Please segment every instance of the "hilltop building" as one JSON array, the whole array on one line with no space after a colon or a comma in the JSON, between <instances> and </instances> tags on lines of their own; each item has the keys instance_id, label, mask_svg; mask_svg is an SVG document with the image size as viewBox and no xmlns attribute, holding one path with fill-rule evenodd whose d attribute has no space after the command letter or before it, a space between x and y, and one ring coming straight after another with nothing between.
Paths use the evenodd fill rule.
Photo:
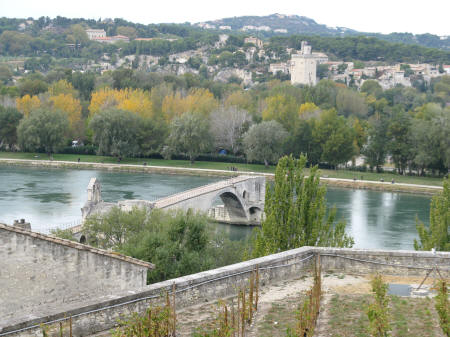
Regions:
<instances>
[{"instance_id":1,"label":"hilltop building","mask_svg":"<svg viewBox=\"0 0 450 337\"><path fill-rule=\"evenodd\" d=\"M254 37L247 37L249 38L245 38L244 41L245 44L250 43L248 44L253 44L258 48L262 48L263 46L263 41L258 38Z\"/></svg>"},{"instance_id":2,"label":"hilltop building","mask_svg":"<svg viewBox=\"0 0 450 337\"><path fill-rule=\"evenodd\" d=\"M125 42L129 42L130 40L127 36L119 35L115 35L117 36L105 37L100 37L92 39L93 40L102 43L111 43L109 44L115 43L120 41Z\"/></svg>"},{"instance_id":3,"label":"hilltop building","mask_svg":"<svg viewBox=\"0 0 450 337\"><path fill-rule=\"evenodd\" d=\"M301 46L301 50L299 54L295 54L291 55L290 67L291 79L291 84L295 85L296 84L313 85L317 84L316 71L318 61L318 57L312 53L312 48L306 41L302 41Z\"/></svg>"},{"instance_id":4,"label":"hilltop building","mask_svg":"<svg viewBox=\"0 0 450 337\"><path fill-rule=\"evenodd\" d=\"M89 40L93 40L99 38L106 38L106 31L103 29L88 29L87 28L86 33L88 36Z\"/></svg>"},{"instance_id":5,"label":"hilltop building","mask_svg":"<svg viewBox=\"0 0 450 337\"><path fill-rule=\"evenodd\" d=\"M287 63L283 62L281 63L273 63L269 65L269 72L270 72L274 75L275 75L280 72L284 74L289 74L289 66Z\"/></svg>"}]
</instances>

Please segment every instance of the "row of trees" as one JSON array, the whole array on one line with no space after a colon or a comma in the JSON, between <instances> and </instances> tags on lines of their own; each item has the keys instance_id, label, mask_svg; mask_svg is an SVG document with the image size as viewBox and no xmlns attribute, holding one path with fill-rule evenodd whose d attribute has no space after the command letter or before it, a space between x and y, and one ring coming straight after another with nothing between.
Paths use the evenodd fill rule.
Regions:
<instances>
[{"instance_id":1,"label":"row of trees","mask_svg":"<svg viewBox=\"0 0 450 337\"><path fill-rule=\"evenodd\" d=\"M234 84L211 86L212 82L193 76L169 77L149 75L127 69L123 69L100 76L60 71L47 76L35 75L25 78L19 87L24 96L13 99L4 96L0 117L3 126L0 137L3 148L15 149L19 145L22 150L52 152L76 139L95 146L99 154L122 157L131 156L148 156L158 153L168 157L182 154L193 160L200 154L225 150L236 156L245 156L248 160L267 164L275 163L282 154L307 154L311 164L324 163L334 167L349 161L359 154L364 154L371 168L381 169L387 158L391 157L399 172L414 170L423 174L427 171L446 172L449 166L449 131L450 109L444 105L450 98L450 77L444 76L425 93L413 88L398 87L383 91L375 81L365 81L360 93L333 81L323 80L313 87L296 87L284 82L273 81L246 91ZM37 127L48 124L51 119L55 120L51 128Z\"/></svg>"},{"instance_id":2,"label":"row of trees","mask_svg":"<svg viewBox=\"0 0 450 337\"><path fill-rule=\"evenodd\" d=\"M339 38L339 37L322 36L292 35L287 37L275 36L270 39L270 50L282 52L285 47L300 49L301 41L306 40L310 42L314 47L314 49L319 50L331 55L334 55L340 59L369 61L370 60L379 60L391 62L419 62L424 63L447 64L449 61L449 52L447 51L408 44L387 42L374 37L356 36Z\"/></svg>"}]
</instances>

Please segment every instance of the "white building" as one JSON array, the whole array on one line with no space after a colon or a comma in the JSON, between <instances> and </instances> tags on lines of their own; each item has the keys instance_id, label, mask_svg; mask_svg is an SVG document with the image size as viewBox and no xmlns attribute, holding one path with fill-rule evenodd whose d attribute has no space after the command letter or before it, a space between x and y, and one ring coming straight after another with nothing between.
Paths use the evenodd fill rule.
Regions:
<instances>
[{"instance_id":1,"label":"white building","mask_svg":"<svg viewBox=\"0 0 450 337\"><path fill-rule=\"evenodd\" d=\"M302 41L300 53L291 55L290 67L291 79L291 84L296 85L294 84L314 85L317 83L316 72L317 64L317 60L316 56L312 54L311 47L306 41Z\"/></svg>"},{"instance_id":2,"label":"white building","mask_svg":"<svg viewBox=\"0 0 450 337\"><path fill-rule=\"evenodd\" d=\"M89 40L91 40L99 38L104 38L106 37L106 33L104 29L88 29L87 28L86 33L88 36Z\"/></svg>"},{"instance_id":3,"label":"white building","mask_svg":"<svg viewBox=\"0 0 450 337\"><path fill-rule=\"evenodd\" d=\"M280 72L284 74L288 74L289 72L289 65L286 63L271 63L269 67L269 72L270 72L274 75L275 75L279 72Z\"/></svg>"}]
</instances>

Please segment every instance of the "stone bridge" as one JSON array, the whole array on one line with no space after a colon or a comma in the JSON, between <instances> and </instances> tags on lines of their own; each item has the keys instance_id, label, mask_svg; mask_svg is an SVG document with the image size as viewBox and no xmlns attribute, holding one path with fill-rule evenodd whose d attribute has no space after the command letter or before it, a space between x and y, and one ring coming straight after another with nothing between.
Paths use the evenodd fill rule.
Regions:
<instances>
[{"instance_id":1,"label":"stone bridge","mask_svg":"<svg viewBox=\"0 0 450 337\"><path fill-rule=\"evenodd\" d=\"M114 203L107 203L102 201L100 183L96 178L92 178L88 186L88 199L82 210L83 221L89 215L97 213L105 213L115 206L119 207L123 210L130 210L134 207L146 207L150 209L156 208L163 209L180 209L185 210L192 209L209 213L213 218L220 218L232 223L257 223L260 221L264 211L265 189L265 177L257 176L248 176L243 175L206 185L179 193L153 201L141 200L125 200ZM222 214L218 217L217 210L221 208L214 208L214 204L218 197L223 203Z\"/></svg>"},{"instance_id":2,"label":"stone bridge","mask_svg":"<svg viewBox=\"0 0 450 337\"><path fill-rule=\"evenodd\" d=\"M154 205L155 208L166 209L184 209L182 210L193 209L206 212L212 209L214 201L219 197L223 203L225 212L230 222L238 222L244 220L251 222L256 222L260 221L264 210L265 190L265 177L243 175L230 179L221 181L196 188L157 200Z\"/></svg>"}]
</instances>

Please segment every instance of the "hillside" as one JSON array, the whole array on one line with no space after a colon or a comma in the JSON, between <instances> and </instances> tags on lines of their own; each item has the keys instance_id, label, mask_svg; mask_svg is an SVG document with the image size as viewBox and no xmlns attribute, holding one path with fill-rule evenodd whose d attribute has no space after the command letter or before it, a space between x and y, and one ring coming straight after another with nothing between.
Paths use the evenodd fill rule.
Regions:
<instances>
[{"instance_id":1,"label":"hillside","mask_svg":"<svg viewBox=\"0 0 450 337\"><path fill-rule=\"evenodd\" d=\"M240 30L246 26L253 26L259 28L258 30L267 33L277 33L276 30L285 29L288 34L308 34L331 35L354 34L359 32L343 27L329 27L323 24L319 24L314 20L307 17L295 15L273 14L266 16L245 16L221 19L207 22L208 24L216 26L230 26L232 30ZM269 31L264 27L270 27Z\"/></svg>"},{"instance_id":2,"label":"hillside","mask_svg":"<svg viewBox=\"0 0 450 337\"><path fill-rule=\"evenodd\" d=\"M317 23L315 20L304 16L295 15L274 14L266 16L246 16L227 18L196 24L201 26L205 24L209 25L208 28L215 28L219 29L220 26L229 26L232 31L241 31L256 32L261 36L269 37L275 35L288 35L299 34L306 35L345 36L360 35L365 36L376 37L390 42L421 45L427 47L436 48L444 50L450 50L450 38L429 34L396 33L384 34L369 32L361 32L345 27L330 27L326 25Z\"/></svg>"}]
</instances>

